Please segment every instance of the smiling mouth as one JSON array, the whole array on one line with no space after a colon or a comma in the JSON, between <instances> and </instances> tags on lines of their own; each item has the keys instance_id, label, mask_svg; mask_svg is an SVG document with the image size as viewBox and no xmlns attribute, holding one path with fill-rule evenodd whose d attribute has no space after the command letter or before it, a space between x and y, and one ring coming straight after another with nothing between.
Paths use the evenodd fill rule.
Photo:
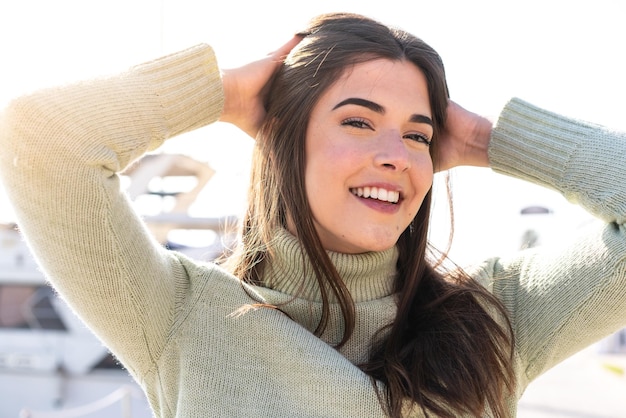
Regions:
<instances>
[{"instance_id":1,"label":"smiling mouth","mask_svg":"<svg viewBox=\"0 0 626 418\"><path fill-rule=\"evenodd\" d=\"M350 192L356 196L366 198L378 200L383 202L387 202L395 204L399 201L400 197L400 193L397 191L390 191L382 188L374 187L360 187L356 188L351 188Z\"/></svg>"}]
</instances>

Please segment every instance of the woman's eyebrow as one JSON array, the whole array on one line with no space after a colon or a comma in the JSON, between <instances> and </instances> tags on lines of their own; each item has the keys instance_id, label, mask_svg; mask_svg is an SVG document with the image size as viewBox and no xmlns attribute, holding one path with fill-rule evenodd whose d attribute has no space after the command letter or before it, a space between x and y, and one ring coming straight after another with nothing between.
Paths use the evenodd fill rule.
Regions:
<instances>
[{"instance_id":1,"label":"woman's eyebrow","mask_svg":"<svg viewBox=\"0 0 626 418\"><path fill-rule=\"evenodd\" d=\"M347 105L356 105L365 107L373 111L381 114L385 114L385 109L380 105L372 101L360 98L348 98L338 103L335 107L334 105L333 111L340 107Z\"/></svg>"},{"instance_id":2,"label":"woman's eyebrow","mask_svg":"<svg viewBox=\"0 0 626 418\"><path fill-rule=\"evenodd\" d=\"M409 118L410 122L419 123L424 123L433 126L434 124L431 118L425 115L418 114L414 114Z\"/></svg>"},{"instance_id":3,"label":"woman's eyebrow","mask_svg":"<svg viewBox=\"0 0 626 418\"><path fill-rule=\"evenodd\" d=\"M353 105L362 106L367 108L377 113L381 114L385 114L385 108L378 104L369 100L355 97L356 98L348 98L335 105L332 110L335 110L343 106L348 105ZM419 123L424 123L433 126L433 122L431 118L425 115L419 114L413 114L409 119L410 122Z\"/></svg>"}]
</instances>

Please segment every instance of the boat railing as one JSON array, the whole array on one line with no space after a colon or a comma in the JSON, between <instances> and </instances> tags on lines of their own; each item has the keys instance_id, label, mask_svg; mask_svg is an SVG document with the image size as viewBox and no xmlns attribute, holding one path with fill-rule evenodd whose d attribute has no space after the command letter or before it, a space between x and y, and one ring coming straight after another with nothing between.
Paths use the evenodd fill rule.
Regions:
<instances>
[{"instance_id":1,"label":"boat railing","mask_svg":"<svg viewBox=\"0 0 626 418\"><path fill-rule=\"evenodd\" d=\"M132 418L132 399L141 397L142 395L137 388L129 385L124 385L113 392L98 400L88 404L73 408L54 411L35 411L28 409L23 409L20 411L19 418L77 418L88 417L89 415L109 407L119 402L121 409L121 418Z\"/></svg>"}]
</instances>

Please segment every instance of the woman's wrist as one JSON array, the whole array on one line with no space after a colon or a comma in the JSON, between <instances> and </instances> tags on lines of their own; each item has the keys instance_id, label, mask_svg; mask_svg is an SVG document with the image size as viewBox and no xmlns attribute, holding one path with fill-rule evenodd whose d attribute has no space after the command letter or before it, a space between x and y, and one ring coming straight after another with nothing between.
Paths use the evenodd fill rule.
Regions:
<instances>
[{"instance_id":1,"label":"woman's wrist","mask_svg":"<svg viewBox=\"0 0 626 418\"><path fill-rule=\"evenodd\" d=\"M221 70L222 88L223 89L224 101L223 108L219 120L225 122L232 122L233 120L232 114L233 114L232 107L233 109L233 94L232 89L231 77L229 77L228 70Z\"/></svg>"},{"instance_id":2,"label":"woman's wrist","mask_svg":"<svg viewBox=\"0 0 626 418\"><path fill-rule=\"evenodd\" d=\"M487 167L490 165L488 152L493 126L493 122L486 118L481 116L476 119L476 124L471 136L471 140L467 142L468 147L466 154L468 161L468 165L482 167Z\"/></svg>"}]
</instances>

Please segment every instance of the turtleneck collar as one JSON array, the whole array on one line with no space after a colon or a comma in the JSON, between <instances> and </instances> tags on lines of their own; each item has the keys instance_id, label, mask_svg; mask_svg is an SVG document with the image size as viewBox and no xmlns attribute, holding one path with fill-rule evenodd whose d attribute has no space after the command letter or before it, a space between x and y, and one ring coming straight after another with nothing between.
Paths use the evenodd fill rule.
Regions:
<instances>
[{"instance_id":1,"label":"turtleneck collar","mask_svg":"<svg viewBox=\"0 0 626 418\"><path fill-rule=\"evenodd\" d=\"M380 252L371 252L359 254L345 254L328 251L328 255L351 294L355 303L377 299L389 296L392 292L398 254L397 247ZM309 260L303 257L303 250L298 239L285 229L279 229L276 234L272 248L274 256L266 266L264 272L264 286L292 296L316 302L322 302L320 289Z\"/></svg>"}]
</instances>

